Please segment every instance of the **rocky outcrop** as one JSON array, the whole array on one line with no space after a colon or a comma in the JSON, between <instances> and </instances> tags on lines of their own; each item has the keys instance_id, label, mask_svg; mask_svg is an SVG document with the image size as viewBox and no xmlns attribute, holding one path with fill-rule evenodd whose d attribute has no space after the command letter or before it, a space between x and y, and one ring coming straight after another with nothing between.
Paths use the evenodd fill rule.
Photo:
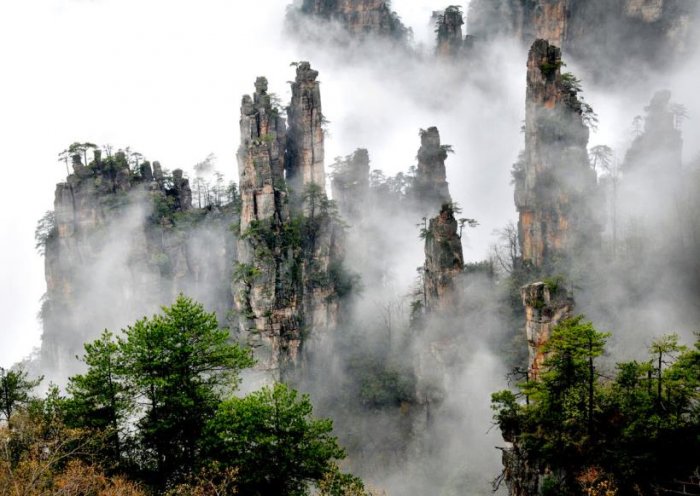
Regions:
<instances>
[{"instance_id":1,"label":"rocky outcrop","mask_svg":"<svg viewBox=\"0 0 700 496\"><path fill-rule=\"evenodd\" d=\"M294 22L299 16L324 22L333 22L338 24L350 35L354 37L376 36L392 40L402 41L406 39L408 31L401 22L397 14L391 10L391 2L387 0L304 0L298 10L293 9L291 18Z\"/></svg>"},{"instance_id":2,"label":"rocky outcrop","mask_svg":"<svg viewBox=\"0 0 700 496\"><path fill-rule=\"evenodd\" d=\"M256 80L254 93L252 97L245 95L242 100L240 125L241 133L241 145L238 151L239 177L239 187L241 194L241 232L245 232L252 221L265 221L275 217L279 220L285 219L287 214L284 210L286 191L284 180L286 140L286 124L278 109L273 107L268 92L268 82L263 76Z\"/></svg>"},{"instance_id":3,"label":"rocky outcrop","mask_svg":"<svg viewBox=\"0 0 700 496\"><path fill-rule=\"evenodd\" d=\"M413 191L416 202L420 210L426 212L433 212L441 208L443 204L452 202L447 181L445 163L450 146L441 144L439 132L436 127L431 127L426 130L420 130L421 145L417 155L418 162Z\"/></svg>"},{"instance_id":4,"label":"rocky outcrop","mask_svg":"<svg viewBox=\"0 0 700 496\"><path fill-rule=\"evenodd\" d=\"M521 295L525 312L525 325L528 347L529 358L528 363L528 380L537 380L541 372L544 361L546 357L543 348L551 336L552 330L563 320L573 316L574 302L561 281L553 280L542 282L536 282L521 288Z\"/></svg>"},{"instance_id":5,"label":"rocky outcrop","mask_svg":"<svg viewBox=\"0 0 700 496\"><path fill-rule=\"evenodd\" d=\"M460 278L464 269L464 260L458 223L454 216L454 212L451 204L443 204L439 215L430 220L425 236L425 263L423 276L426 313L436 312L446 314L454 313L460 305Z\"/></svg>"},{"instance_id":6,"label":"rocky outcrop","mask_svg":"<svg viewBox=\"0 0 700 496\"><path fill-rule=\"evenodd\" d=\"M468 33L480 39L491 39L501 36L516 37L528 46L536 39L543 39L560 47L573 58L584 65L590 75L604 80L612 74L619 81L621 74L620 67L634 68L636 74L645 67L657 67L666 65L692 48L694 42L689 28L698 11L697 3L686 0L474 0L470 3L468 19ZM610 46L616 46L616 50L607 53L606 61L602 63L599 54ZM610 71L611 66L617 70Z\"/></svg>"},{"instance_id":7,"label":"rocky outcrop","mask_svg":"<svg viewBox=\"0 0 700 496\"><path fill-rule=\"evenodd\" d=\"M289 129L267 95L267 80L258 77L254 96L244 96L241 111L241 144L238 152L241 200L241 217L239 255L235 270L233 287L241 337L256 349L257 367L264 375L263 380L279 380L298 370L303 361L303 352L313 353L315 342L335 327L338 318L340 283L344 282L342 264L341 228L335 223L331 203L325 195L324 149L320 95L316 72L305 62L298 64L296 81L292 85L292 102L288 108Z\"/></svg>"},{"instance_id":8,"label":"rocky outcrop","mask_svg":"<svg viewBox=\"0 0 700 496\"><path fill-rule=\"evenodd\" d=\"M519 242L524 263L539 270L549 271L576 251L584 241L588 247L595 246L599 237L599 229L589 204L596 194L596 176L589 163L587 148L589 132L585 119L591 118L592 110L578 98L578 83L572 75L561 73L561 51L544 40L537 40L530 49L528 61L525 129L525 153L514 169L515 189L515 202L519 215Z\"/></svg>"},{"instance_id":9,"label":"rocky outcrop","mask_svg":"<svg viewBox=\"0 0 700 496\"><path fill-rule=\"evenodd\" d=\"M223 322L230 305L227 299L231 262L237 254L228 227L236 219L232 207L217 206L206 209L193 209L191 188L182 171L164 172L158 163L129 161L126 153L121 151L105 156L98 148L91 163L85 164L79 153L72 157L73 173L56 186L52 225L44 237L46 292L41 312L43 331L40 359L43 370L54 371L59 382L75 370L74 356L82 353L83 343L95 338L105 328L116 331L173 300L179 292L185 292L218 313Z\"/></svg>"},{"instance_id":10,"label":"rocky outcrop","mask_svg":"<svg viewBox=\"0 0 700 496\"><path fill-rule=\"evenodd\" d=\"M323 117L321 105L320 86L317 80L318 72L310 68L309 62L301 62L297 65L296 78L292 85L292 99L288 109L288 118L289 126L285 162L288 186L297 197L305 194L305 190L314 183L321 194L325 194L324 145Z\"/></svg>"},{"instance_id":11,"label":"rocky outcrop","mask_svg":"<svg viewBox=\"0 0 700 496\"><path fill-rule=\"evenodd\" d=\"M331 177L332 194L342 218L350 222L355 222L361 218L366 209L366 201L368 200L369 188L370 161L367 149L358 149L351 155L346 157L335 164Z\"/></svg>"},{"instance_id":12,"label":"rocky outcrop","mask_svg":"<svg viewBox=\"0 0 700 496\"><path fill-rule=\"evenodd\" d=\"M664 90L656 93L649 104L645 109L646 113L643 130L639 129L639 134L634 140L625 157L623 171L627 174L633 174L639 172L655 176L651 179L660 179L664 176L679 175L682 163L682 148L683 144L680 127L681 122L685 115L685 110L682 106L671 103L671 92Z\"/></svg>"},{"instance_id":13,"label":"rocky outcrop","mask_svg":"<svg viewBox=\"0 0 700 496\"><path fill-rule=\"evenodd\" d=\"M462 31L462 25L464 25L463 15L460 7L456 6L450 6L442 12L435 12L434 16L436 20L437 44L436 52L438 57L445 58L453 58L459 55L464 48L465 42Z\"/></svg>"}]
</instances>

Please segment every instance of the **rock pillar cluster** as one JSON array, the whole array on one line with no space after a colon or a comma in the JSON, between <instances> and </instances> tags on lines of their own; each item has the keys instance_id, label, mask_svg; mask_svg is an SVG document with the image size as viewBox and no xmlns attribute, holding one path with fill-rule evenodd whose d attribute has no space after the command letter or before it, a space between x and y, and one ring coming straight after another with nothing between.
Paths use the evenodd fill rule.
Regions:
<instances>
[{"instance_id":1,"label":"rock pillar cluster","mask_svg":"<svg viewBox=\"0 0 700 496\"><path fill-rule=\"evenodd\" d=\"M527 46L537 39L543 39L561 48L586 67L591 75L602 80L609 79L612 72L619 83L620 66L628 66L638 73L646 67L658 68L689 52L694 43L689 27L698 14L697 4L684 0L473 0L469 5L468 33L478 39L487 40L504 36L517 38ZM615 46L619 49L606 54L606 59L603 64L598 54L608 46ZM615 67L616 71L609 71L609 67Z\"/></svg>"},{"instance_id":2,"label":"rock pillar cluster","mask_svg":"<svg viewBox=\"0 0 700 496\"><path fill-rule=\"evenodd\" d=\"M309 351L312 343L324 333L335 326L338 314L338 292L336 286L341 270L340 229L333 220L332 206L325 194L324 149L320 90L316 72L306 61L297 65L297 78L292 84L292 101L288 108L288 127L267 94L267 80L258 77L254 96L244 96L241 111L241 144L238 152L241 200L241 224L238 262L234 277L234 298L239 316L239 327L244 338L256 348L259 369L267 375L266 379L277 380L296 369L302 363L302 350Z\"/></svg>"},{"instance_id":3,"label":"rock pillar cluster","mask_svg":"<svg viewBox=\"0 0 700 496\"><path fill-rule=\"evenodd\" d=\"M577 81L570 74L562 75L561 70L562 63L560 49L543 40L537 40L530 49L528 61L525 133L525 154L514 170L516 207L519 213L519 240L524 264L545 272L570 255L584 242L590 247L596 245L599 231L589 205L596 193L597 180L588 158L587 147L589 135L586 119L592 111L578 97Z\"/></svg>"},{"instance_id":4,"label":"rock pillar cluster","mask_svg":"<svg viewBox=\"0 0 700 496\"><path fill-rule=\"evenodd\" d=\"M181 291L199 299L222 318L230 307L229 288L231 259L236 256L228 227L234 220L232 209L219 208L193 213L191 188L181 169L165 173L158 162L136 162L123 151L103 153L95 149L93 160L86 164L85 151L72 157L72 171L65 181L56 185L53 213L49 213L50 224L44 224L45 277L47 288L41 311L43 331L40 359L44 371L52 371L59 382L75 370L76 362L72 359L83 352L83 343L96 338L106 327L114 332L171 300ZM205 243L212 244L205 250L201 245Z\"/></svg>"},{"instance_id":5,"label":"rock pillar cluster","mask_svg":"<svg viewBox=\"0 0 700 496\"><path fill-rule=\"evenodd\" d=\"M313 19L336 22L353 37L363 37L368 35L397 40L404 41L408 31L401 22L397 14L391 10L391 2L387 0L303 0L300 10L295 13Z\"/></svg>"},{"instance_id":6,"label":"rock pillar cluster","mask_svg":"<svg viewBox=\"0 0 700 496\"><path fill-rule=\"evenodd\" d=\"M272 107L268 90L268 82L263 76L256 80L254 93L252 97L245 95L242 100L240 125L241 133L241 145L238 151L239 175L239 187L241 195L241 231L245 232L252 221L262 221L275 218L279 221L284 220L287 215L282 206L286 195L284 180L286 137L286 126L284 118L279 115L278 109Z\"/></svg>"}]
</instances>

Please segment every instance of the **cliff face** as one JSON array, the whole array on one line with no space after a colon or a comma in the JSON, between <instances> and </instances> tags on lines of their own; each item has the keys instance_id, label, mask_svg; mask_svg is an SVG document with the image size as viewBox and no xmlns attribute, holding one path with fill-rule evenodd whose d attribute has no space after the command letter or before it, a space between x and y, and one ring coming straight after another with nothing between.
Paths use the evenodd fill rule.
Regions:
<instances>
[{"instance_id":1,"label":"cliff face","mask_svg":"<svg viewBox=\"0 0 700 496\"><path fill-rule=\"evenodd\" d=\"M527 339L529 356L528 365L528 380L537 380L542 369L543 364L546 357L543 348L550 338L552 330L562 321L573 316L574 302L560 282L554 283L536 282L521 288L521 295L525 312L525 327Z\"/></svg>"},{"instance_id":2,"label":"cliff face","mask_svg":"<svg viewBox=\"0 0 700 496\"><path fill-rule=\"evenodd\" d=\"M299 17L324 22L333 22L339 24L347 33L353 37L375 36L392 40L405 41L408 31L402 23L397 14L391 10L391 2L387 0L303 0L300 9L290 11L290 20L296 22Z\"/></svg>"},{"instance_id":3,"label":"cliff face","mask_svg":"<svg viewBox=\"0 0 700 496\"><path fill-rule=\"evenodd\" d=\"M418 162L414 186L414 196L420 210L431 213L441 208L443 204L452 202L446 178L445 162L450 146L441 145L439 130L435 127L431 127L420 132L421 146L417 155Z\"/></svg>"},{"instance_id":4,"label":"cliff face","mask_svg":"<svg viewBox=\"0 0 700 496\"><path fill-rule=\"evenodd\" d=\"M678 55L686 53L692 46L689 27L690 22L697 14L697 4L687 0L475 0L470 3L468 33L482 39L492 39L503 35L519 38L526 46L538 39L543 39L560 47L585 66L588 72L595 77L605 79L609 77L607 67L616 67L616 78L620 73L620 67L634 68L638 74L640 68L666 65ZM617 46L617 50L606 54L610 65L601 66L599 53L610 46Z\"/></svg>"},{"instance_id":5,"label":"cliff face","mask_svg":"<svg viewBox=\"0 0 700 496\"><path fill-rule=\"evenodd\" d=\"M590 246L596 244L599 231L589 205L596 191L596 176L589 163L587 151L589 132L585 119L590 110L578 97L577 81L570 75L561 75L561 51L544 40L537 40L530 49L528 61L525 132L526 145L524 154L514 170L515 186L515 201L519 214L519 239L523 261L537 269L549 269L562 259L571 255L584 240Z\"/></svg>"},{"instance_id":6,"label":"cliff face","mask_svg":"<svg viewBox=\"0 0 700 496\"><path fill-rule=\"evenodd\" d=\"M268 220L276 216L281 219L287 215L283 210L285 195L284 180L286 136L286 125L278 110L272 107L268 93L268 84L266 78L258 78L255 84L256 90L252 98L246 95L242 100L240 125L241 133L241 145L238 152L239 172L239 186L241 193L241 230L245 231L252 221Z\"/></svg>"},{"instance_id":7,"label":"cliff face","mask_svg":"<svg viewBox=\"0 0 700 496\"><path fill-rule=\"evenodd\" d=\"M438 57L447 58L454 58L460 53L464 46L465 42L462 31L462 25L464 25L463 15L461 9L455 6L451 6L441 13L437 13L436 27L437 35L437 45L436 52Z\"/></svg>"},{"instance_id":8,"label":"cliff face","mask_svg":"<svg viewBox=\"0 0 700 496\"><path fill-rule=\"evenodd\" d=\"M192 193L187 179L176 169L171 176L164 173L159 163L130 164L124 152L105 157L96 149L92 163L84 164L79 154L73 157L73 173L56 187L53 217L55 223L45 239L45 274L47 289L41 313L44 328L40 358L45 369L55 370L59 379L74 371L73 357L82 353L84 342L94 338L105 328L116 331L173 299L181 290L199 299L223 317L227 310L227 274L231 274L229 260L237 256L227 228L235 217L231 208L215 206L208 209L192 209Z\"/></svg>"},{"instance_id":9,"label":"cliff face","mask_svg":"<svg viewBox=\"0 0 700 496\"><path fill-rule=\"evenodd\" d=\"M294 194L300 196L305 193L305 188L312 184L317 185L321 194L325 194L324 145L324 134L322 126L323 118L320 93L320 86L316 79L319 73L311 68L309 62L302 62L297 65L296 79L292 84L292 99L288 111L289 126L287 143L285 168L287 173L287 184Z\"/></svg>"},{"instance_id":10,"label":"cliff face","mask_svg":"<svg viewBox=\"0 0 700 496\"><path fill-rule=\"evenodd\" d=\"M317 73L305 62L298 64L296 81L292 85L292 101L289 107L289 129L270 102L265 78L258 78L254 97L244 96L241 111L241 144L238 152L241 199L241 225L238 260L234 276L234 298L239 316L239 327L243 338L256 348L259 369L270 379L277 380L298 368L302 361L302 350L313 353L314 343L335 327L338 317L338 282L343 278L342 263L341 229L333 220L333 207L325 193L324 157L321 104Z\"/></svg>"},{"instance_id":11,"label":"cliff face","mask_svg":"<svg viewBox=\"0 0 700 496\"><path fill-rule=\"evenodd\" d=\"M369 154L366 149L358 149L345 160L338 163L332 174L331 186L333 198L337 205L341 217L349 221L354 222L361 219L365 210L369 192L369 185L370 165Z\"/></svg>"},{"instance_id":12,"label":"cliff face","mask_svg":"<svg viewBox=\"0 0 700 496\"><path fill-rule=\"evenodd\" d=\"M427 313L436 312L446 314L453 313L460 303L460 293L459 278L464 269L464 262L461 239L458 233L458 223L454 216L453 208L448 204L444 204L438 216L430 220L425 239L424 289L426 310Z\"/></svg>"},{"instance_id":13,"label":"cliff face","mask_svg":"<svg viewBox=\"0 0 700 496\"><path fill-rule=\"evenodd\" d=\"M634 174L638 172L644 172L653 176L658 180L661 176L678 175L682 162L682 148L683 144L680 128L681 121L685 116L685 110L680 106L671 103L671 93L667 91L659 91L653 97L649 105L645 108L646 114L643 128L633 142L625 157L623 168L625 173Z\"/></svg>"}]
</instances>

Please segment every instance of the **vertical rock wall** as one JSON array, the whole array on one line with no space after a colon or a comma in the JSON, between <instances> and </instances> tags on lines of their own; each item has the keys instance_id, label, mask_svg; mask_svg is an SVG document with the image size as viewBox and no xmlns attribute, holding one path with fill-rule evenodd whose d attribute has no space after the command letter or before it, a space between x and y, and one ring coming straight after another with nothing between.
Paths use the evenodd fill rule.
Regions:
<instances>
[{"instance_id":1,"label":"vertical rock wall","mask_svg":"<svg viewBox=\"0 0 700 496\"><path fill-rule=\"evenodd\" d=\"M589 163L587 151L589 131L584 120L586 109L577 95L577 91L571 75L563 76L561 72L561 51L544 40L537 40L530 50L528 60L525 135L526 144L524 158L515 168L515 201L519 216L519 239L523 261L534 268L547 270L575 252L584 241L589 247L597 244L599 230L589 204L596 194L596 176Z\"/></svg>"},{"instance_id":2,"label":"vertical rock wall","mask_svg":"<svg viewBox=\"0 0 700 496\"><path fill-rule=\"evenodd\" d=\"M297 67L296 78L292 85L292 99L288 111L288 117L289 125L285 165L288 186L296 196L303 195L307 187L312 184L317 185L320 189L319 193L325 194L324 145L323 117L321 105L320 86L317 80L318 72L310 68L309 62L300 62Z\"/></svg>"},{"instance_id":3,"label":"vertical rock wall","mask_svg":"<svg viewBox=\"0 0 700 496\"><path fill-rule=\"evenodd\" d=\"M633 69L636 74L647 68L656 68L667 65L690 50L695 42L690 31L691 21L698 16L698 3L691 0L473 0L470 4L468 16L468 33L478 38L487 40L505 36L517 38L527 45L538 39L543 39L561 48L574 59L584 65L588 73L594 77L612 83L624 76L622 67ZM611 67L615 68L614 79L610 80ZM611 46L617 46L617 50L611 52L606 49ZM601 61L600 52L606 53L605 61Z\"/></svg>"},{"instance_id":4,"label":"vertical rock wall","mask_svg":"<svg viewBox=\"0 0 700 496\"><path fill-rule=\"evenodd\" d=\"M449 147L441 144L439 132L436 127L431 127L420 132L421 146L417 155L418 163L414 187L414 196L420 210L431 214L441 208L444 203L452 202L446 178L445 162Z\"/></svg>"},{"instance_id":5,"label":"vertical rock wall","mask_svg":"<svg viewBox=\"0 0 700 496\"><path fill-rule=\"evenodd\" d=\"M561 321L572 316L574 307L573 299L569 297L567 290L559 283L554 285L543 282L535 282L520 289L525 312L525 325L528 347L529 358L528 363L528 380L537 380L541 372L544 361L546 357L543 348L551 336L551 332Z\"/></svg>"},{"instance_id":6,"label":"vertical rock wall","mask_svg":"<svg viewBox=\"0 0 700 496\"><path fill-rule=\"evenodd\" d=\"M233 288L242 336L256 349L259 370L265 374L264 380L278 380L291 374L303 364L302 352L313 353L316 342L336 326L339 306L336 283L342 268L341 228L335 223L333 208L325 193L324 150L320 89L316 79L318 75L306 61L297 66L297 77L292 86L292 102L288 108L289 128L271 103L265 78L258 78L254 97L244 96L241 111L241 144L238 152L241 199L241 238L239 244L239 255Z\"/></svg>"},{"instance_id":7,"label":"vertical rock wall","mask_svg":"<svg viewBox=\"0 0 700 496\"><path fill-rule=\"evenodd\" d=\"M459 308L461 291L459 279L463 272L464 262L461 240L458 233L458 223L454 216L453 208L448 204L444 204L438 216L430 220L425 240L424 290L427 314L435 312L448 315L455 312Z\"/></svg>"},{"instance_id":8,"label":"vertical rock wall","mask_svg":"<svg viewBox=\"0 0 700 496\"><path fill-rule=\"evenodd\" d=\"M301 14L312 19L337 22L341 26L350 34L357 37L371 35L391 39L402 40L406 38L408 30L404 27L396 13L391 10L391 2L387 0L304 0L300 10Z\"/></svg>"},{"instance_id":9,"label":"vertical rock wall","mask_svg":"<svg viewBox=\"0 0 700 496\"><path fill-rule=\"evenodd\" d=\"M333 199L337 204L340 216L350 222L354 222L360 219L367 205L369 190L370 158L367 149L357 149L351 156L347 157L346 161L339 163L337 169L333 171L331 184Z\"/></svg>"},{"instance_id":10,"label":"vertical rock wall","mask_svg":"<svg viewBox=\"0 0 700 496\"><path fill-rule=\"evenodd\" d=\"M461 9L455 6L451 6L441 13L437 13L436 32L437 30L437 45L436 52L438 57L445 58L454 58L460 53L464 45L464 39L462 31L462 26L464 22Z\"/></svg>"},{"instance_id":11,"label":"vertical rock wall","mask_svg":"<svg viewBox=\"0 0 700 496\"><path fill-rule=\"evenodd\" d=\"M78 369L74 357L83 353L83 343L95 339L104 328L116 331L173 300L180 291L195 297L223 318L230 307L228 295L231 260L236 254L235 244L231 242L228 227L235 219L231 209L215 208L195 212L191 206L192 195L188 181L178 169L166 178L159 163L130 164L124 151L104 158L98 149L91 164L83 164L80 155L73 156L73 173L56 186L53 216L55 224L45 243L45 275L47 290L42 308L43 335L40 356L42 369L53 373L59 382Z\"/></svg>"}]
</instances>

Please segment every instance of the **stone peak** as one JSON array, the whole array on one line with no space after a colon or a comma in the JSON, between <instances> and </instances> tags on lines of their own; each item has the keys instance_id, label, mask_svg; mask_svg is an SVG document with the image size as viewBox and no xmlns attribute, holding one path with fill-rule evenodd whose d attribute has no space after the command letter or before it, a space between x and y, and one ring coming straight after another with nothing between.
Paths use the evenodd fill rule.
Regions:
<instances>
[{"instance_id":1,"label":"stone peak","mask_svg":"<svg viewBox=\"0 0 700 496\"><path fill-rule=\"evenodd\" d=\"M311 64L307 61L302 61L298 63L296 70L296 83L302 83L306 82L311 83L316 82L319 72L315 70L311 69Z\"/></svg>"}]
</instances>

